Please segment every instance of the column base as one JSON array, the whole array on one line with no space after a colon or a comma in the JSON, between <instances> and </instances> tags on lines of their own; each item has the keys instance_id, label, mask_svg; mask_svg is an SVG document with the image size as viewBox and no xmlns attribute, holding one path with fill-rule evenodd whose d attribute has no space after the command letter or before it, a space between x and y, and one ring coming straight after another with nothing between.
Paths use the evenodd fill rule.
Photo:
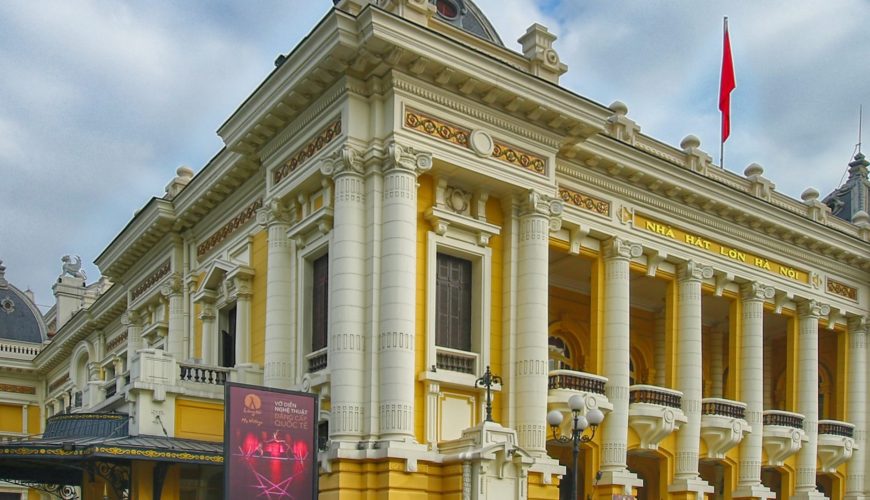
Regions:
<instances>
[{"instance_id":1,"label":"column base","mask_svg":"<svg viewBox=\"0 0 870 500\"><path fill-rule=\"evenodd\" d=\"M740 485L732 494L732 499L735 500L741 499L750 500L761 500L774 499L776 498L776 494L760 483L755 485Z\"/></svg>"},{"instance_id":2,"label":"column base","mask_svg":"<svg viewBox=\"0 0 870 500\"><path fill-rule=\"evenodd\" d=\"M816 490L810 490L808 491L800 491L791 496L789 500L827 500L826 496Z\"/></svg>"},{"instance_id":3,"label":"column base","mask_svg":"<svg viewBox=\"0 0 870 500\"><path fill-rule=\"evenodd\" d=\"M672 500L704 500L706 494L710 494L714 493L714 487L710 485L704 480L699 478L693 479L677 479L668 486L669 498Z\"/></svg>"},{"instance_id":4,"label":"column base","mask_svg":"<svg viewBox=\"0 0 870 500\"><path fill-rule=\"evenodd\" d=\"M854 494L850 493L846 493L845 497L844 495L844 500L870 500L870 496L865 495L861 493Z\"/></svg>"},{"instance_id":5,"label":"column base","mask_svg":"<svg viewBox=\"0 0 870 500\"><path fill-rule=\"evenodd\" d=\"M619 471L602 471L602 477L598 480L594 489L596 498L600 500L611 500L616 495L635 495L635 489L643 486L643 481L635 474L626 469Z\"/></svg>"}]
</instances>

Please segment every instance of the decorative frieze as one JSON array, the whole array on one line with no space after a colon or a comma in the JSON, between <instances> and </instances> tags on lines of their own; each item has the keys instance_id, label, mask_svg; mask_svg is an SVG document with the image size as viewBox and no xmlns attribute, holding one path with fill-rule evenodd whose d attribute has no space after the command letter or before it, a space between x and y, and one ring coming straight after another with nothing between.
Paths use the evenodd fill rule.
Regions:
<instances>
[{"instance_id":1,"label":"decorative frieze","mask_svg":"<svg viewBox=\"0 0 870 500\"><path fill-rule=\"evenodd\" d=\"M66 374L61 377L50 383L48 387L50 392L54 391L69 381L69 374Z\"/></svg>"},{"instance_id":2,"label":"decorative frieze","mask_svg":"<svg viewBox=\"0 0 870 500\"><path fill-rule=\"evenodd\" d=\"M258 211L263 205L263 199L259 198L253 202L225 224L219 229L210 235L204 242L197 246L197 257L201 257L209 253L246 223L256 217Z\"/></svg>"},{"instance_id":3,"label":"decorative frieze","mask_svg":"<svg viewBox=\"0 0 870 500\"><path fill-rule=\"evenodd\" d=\"M113 338L106 343L106 349L110 352L114 350L120 346L125 344L127 340L128 336L127 332L125 330L123 333Z\"/></svg>"},{"instance_id":4,"label":"decorative frieze","mask_svg":"<svg viewBox=\"0 0 870 500\"><path fill-rule=\"evenodd\" d=\"M610 216L611 204L606 201L598 199L580 192L574 191L559 185L558 191L559 197L568 204L602 215Z\"/></svg>"},{"instance_id":5,"label":"decorative frieze","mask_svg":"<svg viewBox=\"0 0 870 500\"><path fill-rule=\"evenodd\" d=\"M131 301L135 300L157 283L161 279L169 273L170 269L170 260L168 259L161 264L148 276L137 284L131 291Z\"/></svg>"},{"instance_id":6,"label":"decorative frieze","mask_svg":"<svg viewBox=\"0 0 870 500\"><path fill-rule=\"evenodd\" d=\"M489 148L473 147L470 141L471 136L480 132L467 129L408 107L405 112L404 127L466 149L472 148L478 153ZM546 175L546 159L540 156L526 151L502 141L494 140L486 136L491 142L491 150L490 157L505 163L542 175Z\"/></svg>"},{"instance_id":7,"label":"decorative frieze","mask_svg":"<svg viewBox=\"0 0 870 500\"><path fill-rule=\"evenodd\" d=\"M339 118L318 133L316 137L298 150L284 163L273 170L273 183L277 184L296 170L305 162L311 158L328 144L341 134L341 119Z\"/></svg>"},{"instance_id":8,"label":"decorative frieze","mask_svg":"<svg viewBox=\"0 0 870 500\"><path fill-rule=\"evenodd\" d=\"M408 108L405 114L405 127L442 140L465 148L469 148L469 138L471 131L466 129L412 109Z\"/></svg>"},{"instance_id":9,"label":"decorative frieze","mask_svg":"<svg viewBox=\"0 0 870 500\"><path fill-rule=\"evenodd\" d=\"M845 284L827 277L826 284L826 292L844 297L854 301L858 301L857 288Z\"/></svg>"},{"instance_id":10,"label":"decorative frieze","mask_svg":"<svg viewBox=\"0 0 870 500\"><path fill-rule=\"evenodd\" d=\"M6 384L0 384L0 392L3 392L19 394L26 394L33 395L37 393L35 387L29 386Z\"/></svg>"}]
</instances>

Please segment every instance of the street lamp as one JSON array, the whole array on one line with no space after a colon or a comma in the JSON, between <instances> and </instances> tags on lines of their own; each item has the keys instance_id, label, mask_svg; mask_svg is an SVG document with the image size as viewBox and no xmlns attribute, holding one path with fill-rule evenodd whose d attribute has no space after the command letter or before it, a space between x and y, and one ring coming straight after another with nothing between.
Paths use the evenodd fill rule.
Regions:
<instances>
[{"instance_id":1,"label":"street lamp","mask_svg":"<svg viewBox=\"0 0 870 500\"><path fill-rule=\"evenodd\" d=\"M604 415L598 408L589 409L584 417L581 412L585 405L582 395L576 394L569 397L568 404L573 416L573 425L569 436L561 435L559 428L563 421L562 411L554 410L547 414L547 422L551 427L554 441L564 444L572 443L572 462L573 478L571 488L571 500L577 499L577 466L580 444L591 441L594 437L596 429L604 419ZM587 435L583 433L590 426L592 430L591 434Z\"/></svg>"}]
</instances>

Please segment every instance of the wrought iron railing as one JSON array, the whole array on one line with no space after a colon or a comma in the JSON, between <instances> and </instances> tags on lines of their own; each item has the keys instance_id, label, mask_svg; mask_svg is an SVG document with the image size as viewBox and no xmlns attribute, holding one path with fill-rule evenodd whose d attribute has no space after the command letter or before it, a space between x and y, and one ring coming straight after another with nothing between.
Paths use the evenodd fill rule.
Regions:
<instances>
[{"instance_id":1,"label":"wrought iron railing","mask_svg":"<svg viewBox=\"0 0 870 500\"><path fill-rule=\"evenodd\" d=\"M768 410L763 412L763 425L784 426L799 429L803 429L804 416L800 414L778 410Z\"/></svg>"},{"instance_id":2,"label":"wrought iron railing","mask_svg":"<svg viewBox=\"0 0 870 500\"><path fill-rule=\"evenodd\" d=\"M436 356L436 369L469 374L475 374L477 371L477 354L475 353L441 347L437 347Z\"/></svg>"},{"instance_id":3,"label":"wrought iron railing","mask_svg":"<svg viewBox=\"0 0 870 500\"><path fill-rule=\"evenodd\" d=\"M112 379L106 384L105 389L105 398L107 399L115 395L117 391L117 383L116 379Z\"/></svg>"},{"instance_id":4,"label":"wrought iron railing","mask_svg":"<svg viewBox=\"0 0 870 500\"><path fill-rule=\"evenodd\" d=\"M681 403L682 393L669 389L647 385L634 385L630 387L630 403L641 403L652 404L675 408L681 408Z\"/></svg>"},{"instance_id":5,"label":"wrought iron railing","mask_svg":"<svg viewBox=\"0 0 870 500\"><path fill-rule=\"evenodd\" d=\"M741 419L745 419L746 404L741 402L718 398L704 398L702 401L702 415L715 415Z\"/></svg>"},{"instance_id":6,"label":"wrought iron railing","mask_svg":"<svg viewBox=\"0 0 870 500\"><path fill-rule=\"evenodd\" d=\"M199 365L179 364L180 372L180 381L187 382L223 386L228 378L229 369L221 367L211 367Z\"/></svg>"},{"instance_id":7,"label":"wrought iron railing","mask_svg":"<svg viewBox=\"0 0 870 500\"><path fill-rule=\"evenodd\" d=\"M583 372L570 370L553 370L549 372L549 389L565 389L598 394L605 395L605 385L608 380L604 377Z\"/></svg>"},{"instance_id":8,"label":"wrought iron railing","mask_svg":"<svg viewBox=\"0 0 870 500\"><path fill-rule=\"evenodd\" d=\"M818 434L824 434L842 436L850 438L854 438L854 425L850 423L832 420L820 420L818 423Z\"/></svg>"},{"instance_id":9,"label":"wrought iron railing","mask_svg":"<svg viewBox=\"0 0 870 500\"><path fill-rule=\"evenodd\" d=\"M81 408L83 404L83 392L81 391L77 391L74 393L73 402L73 406L76 408Z\"/></svg>"},{"instance_id":10,"label":"wrought iron railing","mask_svg":"<svg viewBox=\"0 0 870 500\"><path fill-rule=\"evenodd\" d=\"M308 373L314 373L326 369L328 365L328 348L323 348L311 353L306 356L308 364Z\"/></svg>"}]
</instances>

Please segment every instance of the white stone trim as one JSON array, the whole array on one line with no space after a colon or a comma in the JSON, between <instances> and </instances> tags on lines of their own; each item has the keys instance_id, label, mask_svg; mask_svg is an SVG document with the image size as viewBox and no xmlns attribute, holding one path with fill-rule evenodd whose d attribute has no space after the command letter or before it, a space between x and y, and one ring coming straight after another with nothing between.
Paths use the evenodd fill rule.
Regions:
<instances>
[{"instance_id":1,"label":"white stone trim","mask_svg":"<svg viewBox=\"0 0 870 500\"><path fill-rule=\"evenodd\" d=\"M437 298L436 288L437 254L442 253L471 261L472 266L472 351L478 355L475 374L480 374L490 362L492 269L492 250L488 247L482 247L464 240L470 235L465 231L448 226L443 237L432 231L427 233L426 308L426 365L429 369L436 364L438 348L435 343L436 306ZM463 378L458 378L453 382L459 385L465 385Z\"/></svg>"}]
</instances>

